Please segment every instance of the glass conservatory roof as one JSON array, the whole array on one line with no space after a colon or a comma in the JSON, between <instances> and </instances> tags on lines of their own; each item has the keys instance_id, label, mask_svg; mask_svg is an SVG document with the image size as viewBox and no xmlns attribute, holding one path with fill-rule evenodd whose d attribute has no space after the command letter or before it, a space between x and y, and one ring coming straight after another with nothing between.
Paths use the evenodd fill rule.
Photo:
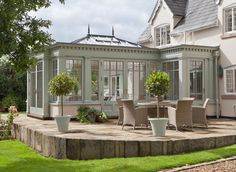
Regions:
<instances>
[{"instance_id":1,"label":"glass conservatory roof","mask_svg":"<svg viewBox=\"0 0 236 172\"><path fill-rule=\"evenodd\" d=\"M80 39L78 39L70 43L79 44L97 45L112 46L131 47L141 47L141 46L135 43L130 42L116 37L114 36L104 35L100 35L88 34L87 36Z\"/></svg>"}]
</instances>

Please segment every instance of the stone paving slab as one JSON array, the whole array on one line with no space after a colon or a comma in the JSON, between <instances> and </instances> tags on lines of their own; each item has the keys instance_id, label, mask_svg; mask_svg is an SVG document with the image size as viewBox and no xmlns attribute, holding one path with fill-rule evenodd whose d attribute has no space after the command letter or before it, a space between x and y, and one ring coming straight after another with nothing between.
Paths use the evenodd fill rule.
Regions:
<instances>
[{"instance_id":1,"label":"stone paving slab","mask_svg":"<svg viewBox=\"0 0 236 172\"><path fill-rule=\"evenodd\" d=\"M101 124L81 124L77 122L70 122L69 132L65 133L61 133L57 131L56 122L52 120L50 121L45 121L27 117L25 116L19 116L14 121L14 137L38 151L43 153L45 156L49 156L60 159L97 159L117 157L129 157L150 156L182 153L231 145L236 143L236 134L235 121L222 119L216 120L209 120L209 124L207 129L203 127L196 127L191 131L183 131L167 130L166 137L153 137L151 129L141 128L133 130L132 127L126 126L123 131L121 126L117 126L114 121L109 123Z\"/></svg>"},{"instance_id":2,"label":"stone paving slab","mask_svg":"<svg viewBox=\"0 0 236 172\"><path fill-rule=\"evenodd\" d=\"M185 166L172 169L168 170L170 169L159 171L162 172L221 172L225 171L230 172L235 172L236 164L236 157L230 157L232 158L227 158L214 161L210 162L203 163L194 165L187 165Z\"/></svg>"}]
</instances>

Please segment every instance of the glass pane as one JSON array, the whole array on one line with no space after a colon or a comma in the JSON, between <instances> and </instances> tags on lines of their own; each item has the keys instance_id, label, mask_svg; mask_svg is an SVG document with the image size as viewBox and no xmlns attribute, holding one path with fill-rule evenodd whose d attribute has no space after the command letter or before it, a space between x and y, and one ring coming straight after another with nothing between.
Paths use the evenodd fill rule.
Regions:
<instances>
[{"instance_id":1,"label":"glass pane","mask_svg":"<svg viewBox=\"0 0 236 172\"><path fill-rule=\"evenodd\" d=\"M146 64L144 63L140 63L140 70L139 85L139 95L138 100L144 100L145 98L146 93L145 89L146 73Z\"/></svg>"},{"instance_id":2,"label":"glass pane","mask_svg":"<svg viewBox=\"0 0 236 172\"><path fill-rule=\"evenodd\" d=\"M136 101L137 100L141 100L145 99L146 93L145 89L146 73L146 63L134 62L129 62L128 65L128 98L132 99Z\"/></svg>"},{"instance_id":3,"label":"glass pane","mask_svg":"<svg viewBox=\"0 0 236 172\"><path fill-rule=\"evenodd\" d=\"M42 81L43 77L42 79L43 75L43 73L44 72L40 71L38 72L37 73L37 106L38 108L42 108L43 96L42 90L43 84L43 79Z\"/></svg>"},{"instance_id":4,"label":"glass pane","mask_svg":"<svg viewBox=\"0 0 236 172\"><path fill-rule=\"evenodd\" d=\"M233 31L232 30L232 9L229 9L225 10L225 32Z\"/></svg>"},{"instance_id":5,"label":"glass pane","mask_svg":"<svg viewBox=\"0 0 236 172\"><path fill-rule=\"evenodd\" d=\"M57 74L58 69L57 60L53 60L53 76L56 76Z\"/></svg>"},{"instance_id":6,"label":"glass pane","mask_svg":"<svg viewBox=\"0 0 236 172\"><path fill-rule=\"evenodd\" d=\"M160 28L157 28L156 31L156 46L160 46L161 45L160 42Z\"/></svg>"},{"instance_id":7,"label":"glass pane","mask_svg":"<svg viewBox=\"0 0 236 172\"><path fill-rule=\"evenodd\" d=\"M165 98L167 99L174 100L178 99L179 97L179 62L177 61L172 61L170 62L166 62L162 63L162 67L163 71L167 72L169 76L170 80L170 86L169 91Z\"/></svg>"},{"instance_id":8,"label":"glass pane","mask_svg":"<svg viewBox=\"0 0 236 172\"><path fill-rule=\"evenodd\" d=\"M123 89L124 79L123 62L117 62L117 74L116 72L117 77L116 80L117 78L116 83L117 87L116 88L116 98L119 97L123 97L123 91L124 87Z\"/></svg>"},{"instance_id":9,"label":"glass pane","mask_svg":"<svg viewBox=\"0 0 236 172\"><path fill-rule=\"evenodd\" d=\"M58 73L58 67L57 60L53 60L53 77L57 75ZM57 101L57 96L53 95L52 97L52 101L55 101L53 102Z\"/></svg>"},{"instance_id":10,"label":"glass pane","mask_svg":"<svg viewBox=\"0 0 236 172\"><path fill-rule=\"evenodd\" d=\"M31 107L36 107L36 100L35 102L36 98L36 80L35 76L36 74L35 73L31 73Z\"/></svg>"},{"instance_id":11,"label":"glass pane","mask_svg":"<svg viewBox=\"0 0 236 172\"><path fill-rule=\"evenodd\" d=\"M134 77L133 84L133 99L135 100L139 100L139 86L140 88L139 81L139 63L134 63L134 68L133 79Z\"/></svg>"},{"instance_id":12,"label":"glass pane","mask_svg":"<svg viewBox=\"0 0 236 172\"><path fill-rule=\"evenodd\" d=\"M43 69L43 63L42 62L38 62L37 67L37 71L42 71Z\"/></svg>"},{"instance_id":13,"label":"glass pane","mask_svg":"<svg viewBox=\"0 0 236 172\"><path fill-rule=\"evenodd\" d=\"M194 97L196 101L197 100L201 100L203 97L203 62L201 61L191 61L190 64L190 97Z\"/></svg>"},{"instance_id":14,"label":"glass pane","mask_svg":"<svg viewBox=\"0 0 236 172\"><path fill-rule=\"evenodd\" d=\"M170 44L170 26L168 26L170 25L166 26L167 36L167 44Z\"/></svg>"},{"instance_id":15,"label":"glass pane","mask_svg":"<svg viewBox=\"0 0 236 172\"><path fill-rule=\"evenodd\" d=\"M226 89L227 93L233 93L234 92L233 87L233 70L226 70Z\"/></svg>"},{"instance_id":16,"label":"glass pane","mask_svg":"<svg viewBox=\"0 0 236 172\"><path fill-rule=\"evenodd\" d=\"M104 101L116 101L117 97L123 97L123 76L124 70L123 72L124 67L123 66L123 62L109 61L105 61L104 65L104 69L107 69L105 70L104 71ZM110 63L110 68L109 66Z\"/></svg>"},{"instance_id":17,"label":"glass pane","mask_svg":"<svg viewBox=\"0 0 236 172\"><path fill-rule=\"evenodd\" d=\"M152 63L150 64L151 66L151 71L157 71L158 70L158 66L157 63Z\"/></svg>"},{"instance_id":18,"label":"glass pane","mask_svg":"<svg viewBox=\"0 0 236 172\"><path fill-rule=\"evenodd\" d=\"M234 16L233 14L234 22L234 29L232 30L236 30L236 8L232 9L234 10Z\"/></svg>"},{"instance_id":19,"label":"glass pane","mask_svg":"<svg viewBox=\"0 0 236 172\"><path fill-rule=\"evenodd\" d=\"M82 61L80 60L66 60L66 70L69 75L75 80L77 81L77 85L75 86L73 91L67 96L65 98L66 101L78 101L82 100Z\"/></svg>"},{"instance_id":20,"label":"glass pane","mask_svg":"<svg viewBox=\"0 0 236 172\"><path fill-rule=\"evenodd\" d=\"M176 71L174 73L174 94L173 99L176 100L179 98L179 73L180 72Z\"/></svg>"},{"instance_id":21,"label":"glass pane","mask_svg":"<svg viewBox=\"0 0 236 172\"><path fill-rule=\"evenodd\" d=\"M166 36L165 38L165 32L164 28L161 28L161 45L164 45L165 44L165 40Z\"/></svg>"},{"instance_id":22,"label":"glass pane","mask_svg":"<svg viewBox=\"0 0 236 172\"><path fill-rule=\"evenodd\" d=\"M95 101L99 99L99 62L97 61L91 61L91 100Z\"/></svg>"}]
</instances>

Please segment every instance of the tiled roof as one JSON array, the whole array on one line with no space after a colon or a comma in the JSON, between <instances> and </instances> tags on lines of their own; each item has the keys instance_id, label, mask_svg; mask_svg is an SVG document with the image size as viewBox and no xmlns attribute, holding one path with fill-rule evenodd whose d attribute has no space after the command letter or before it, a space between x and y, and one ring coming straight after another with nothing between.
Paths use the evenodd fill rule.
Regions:
<instances>
[{"instance_id":1,"label":"tiled roof","mask_svg":"<svg viewBox=\"0 0 236 172\"><path fill-rule=\"evenodd\" d=\"M206 28L212 27L217 25L218 23L218 7L214 0L188 0L188 2L186 8L186 12L185 16L175 28L172 34L176 34L188 31L200 30Z\"/></svg>"},{"instance_id":2,"label":"tiled roof","mask_svg":"<svg viewBox=\"0 0 236 172\"><path fill-rule=\"evenodd\" d=\"M151 30L151 25L148 25L148 26L145 30L140 36L138 39L138 43L143 43L148 42L152 39Z\"/></svg>"},{"instance_id":3,"label":"tiled roof","mask_svg":"<svg viewBox=\"0 0 236 172\"><path fill-rule=\"evenodd\" d=\"M135 43L130 42L122 39L120 39L114 36L104 35L100 35L88 34L86 37L79 39L76 40L70 43L78 44L82 44L95 45L114 46L129 47L141 47L141 46Z\"/></svg>"},{"instance_id":4,"label":"tiled roof","mask_svg":"<svg viewBox=\"0 0 236 172\"><path fill-rule=\"evenodd\" d=\"M173 14L177 16L183 16L185 15L185 11L187 2L187 0L165 0L166 3L170 9Z\"/></svg>"}]
</instances>

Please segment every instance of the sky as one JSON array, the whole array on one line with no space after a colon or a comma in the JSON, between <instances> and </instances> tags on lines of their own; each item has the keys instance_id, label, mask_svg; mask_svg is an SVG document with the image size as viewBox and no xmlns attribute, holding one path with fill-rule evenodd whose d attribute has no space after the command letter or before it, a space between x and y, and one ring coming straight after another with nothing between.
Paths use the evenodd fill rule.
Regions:
<instances>
[{"instance_id":1,"label":"sky","mask_svg":"<svg viewBox=\"0 0 236 172\"><path fill-rule=\"evenodd\" d=\"M90 27L91 34L100 34L111 35L112 31L112 26L114 26L115 36L133 42L137 42L139 35L144 31L147 26L149 18L157 0L66 0L65 5L60 4L58 0L52 0L52 4L49 8L40 10L36 15L39 18L48 19L52 21L52 25L48 31L52 36L53 39L58 42L70 42L79 38L86 36L88 31L88 23Z\"/></svg>"}]
</instances>

